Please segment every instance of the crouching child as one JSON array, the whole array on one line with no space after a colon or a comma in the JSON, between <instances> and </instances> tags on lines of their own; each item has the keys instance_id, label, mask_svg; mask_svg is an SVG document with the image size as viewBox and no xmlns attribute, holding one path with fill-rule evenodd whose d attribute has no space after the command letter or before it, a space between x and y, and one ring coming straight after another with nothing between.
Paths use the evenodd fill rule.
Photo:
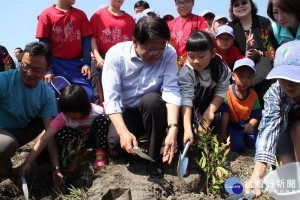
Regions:
<instances>
[{"instance_id":1,"label":"crouching child","mask_svg":"<svg viewBox=\"0 0 300 200\"><path fill-rule=\"evenodd\" d=\"M254 149L257 136L257 131L256 129L262 114L258 98L256 92L249 87L253 84L252 83L255 76L255 64L250 58L244 58L236 61L233 69L232 76L234 83L230 85L227 93L227 97L222 104L219 109L221 112L221 116L220 137L224 139L230 136L231 145L231 149L235 151L243 151L246 146L250 148Z\"/></svg>"}]
</instances>

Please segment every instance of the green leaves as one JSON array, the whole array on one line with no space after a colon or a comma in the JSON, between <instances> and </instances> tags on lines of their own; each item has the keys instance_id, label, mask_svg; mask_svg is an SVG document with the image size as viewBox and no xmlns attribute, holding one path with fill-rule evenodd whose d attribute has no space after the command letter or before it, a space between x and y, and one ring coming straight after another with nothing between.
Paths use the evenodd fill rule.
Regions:
<instances>
[{"instance_id":1,"label":"green leaves","mask_svg":"<svg viewBox=\"0 0 300 200\"><path fill-rule=\"evenodd\" d=\"M216 185L213 185L212 188L216 190L222 189L219 187L221 186Z\"/></svg>"},{"instance_id":2,"label":"green leaves","mask_svg":"<svg viewBox=\"0 0 300 200\"><path fill-rule=\"evenodd\" d=\"M227 149L224 154L224 158L226 159L226 157L230 151L230 149ZM225 160L224 159L224 161L225 161Z\"/></svg>"},{"instance_id":3,"label":"green leaves","mask_svg":"<svg viewBox=\"0 0 300 200\"><path fill-rule=\"evenodd\" d=\"M179 56L179 59L177 60L178 72L180 71L181 67L181 65L180 65L183 61L183 55Z\"/></svg>"},{"instance_id":4,"label":"green leaves","mask_svg":"<svg viewBox=\"0 0 300 200\"><path fill-rule=\"evenodd\" d=\"M205 145L203 151L204 149L204 151L207 156L208 152L208 146Z\"/></svg>"},{"instance_id":5,"label":"green leaves","mask_svg":"<svg viewBox=\"0 0 300 200\"><path fill-rule=\"evenodd\" d=\"M206 174L206 187L207 193L211 193L216 195L220 195L224 191L223 184L227 177L228 171L221 165L226 161L226 157L230 151L230 139L227 140L226 144L218 142L217 135L212 133L213 128L210 128L208 123L205 120L198 116L195 117L200 120L196 122L198 125L197 136L199 136L197 141L198 147L201 152L200 157L196 160L198 164L203 170Z\"/></svg>"},{"instance_id":6,"label":"green leaves","mask_svg":"<svg viewBox=\"0 0 300 200\"><path fill-rule=\"evenodd\" d=\"M217 171L219 171L224 174L227 175L228 173L228 171L222 167L217 167Z\"/></svg>"},{"instance_id":7,"label":"green leaves","mask_svg":"<svg viewBox=\"0 0 300 200\"><path fill-rule=\"evenodd\" d=\"M76 152L75 150L71 150L69 153L69 156L71 156L77 153Z\"/></svg>"},{"instance_id":8,"label":"green leaves","mask_svg":"<svg viewBox=\"0 0 300 200\"><path fill-rule=\"evenodd\" d=\"M204 156L202 162L201 166L203 169L206 165L206 158Z\"/></svg>"},{"instance_id":9,"label":"green leaves","mask_svg":"<svg viewBox=\"0 0 300 200\"><path fill-rule=\"evenodd\" d=\"M78 200L87 199L87 196L84 190L80 188L75 188L72 184L71 186L70 184L71 188L68 187L67 189L68 189L70 193L69 195L65 195L61 193L60 195L60 199L67 200Z\"/></svg>"},{"instance_id":10,"label":"green leaves","mask_svg":"<svg viewBox=\"0 0 300 200\"><path fill-rule=\"evenodd\" d=\"M87 138L85 137L86 135L86 133L84 133L71 140L67 146L63 148L62 153L62 162L63 170L66 175L66 177L70 175L68 167L75 164L84 165L87 163L86 148L86 142Z\"/></svg>"},{"instance_id":11,"label":"green leaves","mask_svg":"<svg viewBox=\"0 0 300 200\"><path fill-rule=\"evenodd\" d=\"M264 49L264 56L269 57L274 59L275 55L275 51L270 40L269 41L268 32L268 28L265 30L264 31L262 27L261 32L261 38Z\"/></svg>"}]
</instances>

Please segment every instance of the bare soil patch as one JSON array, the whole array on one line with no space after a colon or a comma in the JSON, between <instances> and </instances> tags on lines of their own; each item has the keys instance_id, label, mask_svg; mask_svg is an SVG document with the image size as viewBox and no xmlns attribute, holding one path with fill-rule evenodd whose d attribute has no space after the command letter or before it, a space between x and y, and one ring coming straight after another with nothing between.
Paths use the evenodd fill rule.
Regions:
<instances>
[{"instance_id":1,"label":"bare soil patch","mask_svg":"<svg viewBox=\"0 0 300 200\"><path fill-rule=\"evenodd\" d=\"M126 155L116 158L110 158L110 163L100 171L93 171L94 154L93 150L89 152L90 157L88 165L81 166L79 171L69 179L68 183L84 191L84 195L80 196L79 199L110 199L120 197L119 199L129 199L130 196L133 200L148 199L164 199L168 200L185 199L193 200L206 199L224 199L230 195L225 193L222 197L217 197L204 194L204 185L205 175L195 160L197 150L193 146L190 151L189 165L190 171L189 176L182 179L177 178L174 161L171 165L164 164L165 174L164 179L150 179L147 177L146 164L144 160L140 158ZM54 190L51 177L51 166L49 163L39 165L35 163L32 167L30 173L26 178L28 184L30 199L41 199L45 200L56 199L63 199L60 191ZM24 199L22 191L21 182L18 176L18 170L28 155L33 145L33 141L19 149L19 150L13 158L14 175L10 182L0 184L0 199ZM225 167L231 174L231 176L238 177L243 184L250 176L253 170L254 150L247 149L242 153L230 152ZM271 199L270 195L265 195L260 199Z\"/></svg>"}]
</instances>

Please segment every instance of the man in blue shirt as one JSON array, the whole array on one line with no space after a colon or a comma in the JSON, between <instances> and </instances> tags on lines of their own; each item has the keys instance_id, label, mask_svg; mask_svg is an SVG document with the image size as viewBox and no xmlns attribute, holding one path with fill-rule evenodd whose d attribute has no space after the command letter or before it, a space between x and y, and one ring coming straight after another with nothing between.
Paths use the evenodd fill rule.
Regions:
<instances>
[{"instance_id":1,"label":"man in blue shirt","mask_svg":"<svg viewBox=\"0 0 300 200\"><path fill-rule=\"evenodd\" d=\"M170 32L166 23L161 19L157 17L144 17L136 24L133 34L133 40L115 45L107 52L103 70L102 78L104 91L104 107L112 122L108 135L108 142L111 149L124 148L129 154L134 154L133 147L137 148L138 144L136 137L146 132L148 135L149 148L148 146L148 154L156 162L149 162L147 168L150 178L163 178L161 162L160 151L167 127L170 129L165 140L165 145L163 157L164 162L171 163L175 153L178 124L178 116L181 97L178 85L178 80L177 73L178 69L176 61L177 57L176 52L173 47L167 45L167 42L170 38Z\"/></svg>"},{"instance_id":2,"label":"man in blue shirt","mask_svg":"<svg viewBox=\"0 0 300 200\"><path fill-rule=\"evenodd\" d=\"M46 86L42 80L44 76L50 69L50 65L52 58L52 53L48 45L38 42L34 42L26 45L20 68L16 70L11 70L0 73L0 155L0 177L8 177L12 175L12 164L10 159L18 148L29 142L39 135L44 129L48 127L53 117L57 115L57 109L53 92ZM58 157L56 160L58 166Z\"/></svg>"}]
</instances>

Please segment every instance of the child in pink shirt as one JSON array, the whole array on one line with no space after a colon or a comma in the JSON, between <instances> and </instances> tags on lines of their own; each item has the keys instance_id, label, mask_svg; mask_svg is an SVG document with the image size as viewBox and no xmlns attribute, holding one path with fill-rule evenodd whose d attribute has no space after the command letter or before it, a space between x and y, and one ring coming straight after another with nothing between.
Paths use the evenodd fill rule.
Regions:
<instances>
[{"instance_id":1,"label":"child in pink shirt","mask_svg":"<svg viewBox=\"0 0 300 200\"><path fill-rule=\"evenodd\" d=\"M108 149L107 139L107 135L110 123L108 116L104 112L103 107L90 103L87 93L81 86L75 85L70 85L65 88L60 96L58 104L61 111L55 119L51 122L49 127L34 147L22 168L20 173L22 177L27 174L32 163L40 153L48 144L51 140L55 139L59 146L65 147L72 141L84 133L87 133L89 142L93 147L97 148L96 155L97 157L94 166L97 169L101 169L107 160L107 155L105 150ZM60 172L60 168L58 165L58 151L49 153L57 154L51 164L56 168L53 172L53 179L62 179L62 175ZM72 173L76 172L80 164L73 166L74 165L69 166L69 171Z\"/></svg>"}]
</instances>

